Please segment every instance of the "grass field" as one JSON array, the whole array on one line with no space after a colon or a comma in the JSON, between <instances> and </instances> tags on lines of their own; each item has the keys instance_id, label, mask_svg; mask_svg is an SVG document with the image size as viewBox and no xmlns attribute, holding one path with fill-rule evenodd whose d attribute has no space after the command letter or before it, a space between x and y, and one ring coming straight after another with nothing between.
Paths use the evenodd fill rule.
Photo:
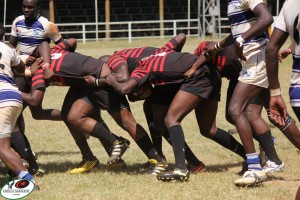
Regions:
<instances>
[{"instance_id":1,"label":"grass field","mask_svg":"<svg viewBox=\"0 0 300 200\"><path fill-rule=\"evenodd\" d=\"M242 159L213 142L200 135L193 113L187 116L182 123L185 133L185 137L188 143L197 156L207 165L207 172L191 176L189 181L184 183L174 182L166 183L157 181L155 177L141 173L141 165L147 161L146 157L129 136L115 124L105 111L102 112L103 117L113 132L131 140L131 146L123 157L128 166L124 171L118 172L110 171L106 165L107 155L97 139L90 138L89 143L93 152L101 162L100 167L95 171L87 174L71 175L68 170L75 167L81 160L81 156L71 136L63 122L43 121L33 120L28 109L24 111L26 126L26 133L31 143L33 149L38 155L38 162L47 171L44 177L36 178L42 190L30 194L26 199L60 200L85 199L129 199L133 200L146 199L198 199L213 200L218 199L227 200L236 199L247 200L258 199L271 200L294 199L299 183L299 156L295 148L276 128L272 128L272 132L276 139L276 148L279 155L285 163L287 169L283 172L274 174L262 186L255 188L238 188L234 186L233 181L240 177L236 173L240 171ZM168 39L135 40L130 44L126 41L102 41L78 45L78 51L82 53L96 57L114 52L114 50L145 45L150 46L162 46ZM46 93L43 106L47 108L55 108L60 109L67 88L59 87L49 87ZM280 66L280 76L283 94L288 104L288 89L291 70L291 57ZM233 128L224 118L225 91L228 84L227 80L223 80L222 95L217 117L217 126L225 130ZM142 102L131 103L132 111L137 121L146 128L146 122L142 110ZM201 40L197 38L188 38L183 51L193 52ZM168 161L174 163L172 148L164 142L164 151ZM5 168L1 167L0 183L4 184L7 176ZM233 136L239 140L238 134ZM294 116L288 105L290 113ZM262 115L266 117L265 110Z\"/></svg>"}]
</instances>

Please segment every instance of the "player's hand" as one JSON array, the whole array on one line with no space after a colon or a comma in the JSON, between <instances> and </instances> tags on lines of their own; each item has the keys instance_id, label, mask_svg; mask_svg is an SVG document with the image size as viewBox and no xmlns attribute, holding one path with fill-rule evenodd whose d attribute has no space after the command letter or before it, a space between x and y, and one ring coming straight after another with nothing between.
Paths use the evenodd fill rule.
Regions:
<instances>
[{"instance_id":1,"label":"player's hand","mask_svg":"<svg viewBox=\"0 0 300 200\"><path fill-rule=\"evenodd\" d=\"M90 76L84 76L84 80L86 81L87 85L91 87L95 87L95 82L96 78L92 76L88 75Z\"/></svg>"},{"instance_id":2,"label":"player's hand","mask_svg":"<svg viewBox=\"0 0 300 200\"><path fill-rule=\"evenodd\" d=\"M246 61L247 60L245 56L243 54L243 46L239 46L241 45L239 43L235 41L235 50L237 58L242 59L240 60Z\"/></svg>"},{"instance_id":3,"label":"player's hand","mask_svg":"<svg viewBox=\"0 0 300 200\"><path fill-rule=\"evenodd\" d=\"M217 43L218 42L211 41L210 43L209 41L203 49L205 51L201 52L204 54L208 54L216 52L217 50L215 47L215 46Z\"/></svg>"},{"instance_id":4,"label":"player's hand","mask_svg":"<svg viewBox=\"0 0 300 200\"><path fill-rule=\"evenodd\" d=\"M278 54L278 61L281 62L282 62L282 60L286 58L290 53L291 55L291 50L290 49L286 49L286 50L279 51Z\"/></svg>"},{"instance_id":5,"label":"player's hand","mask_svg":"<svg viewBox=\"0 0 300 200\"><path fill-rule=\"evenodd\" d=\"M35 60L31 65L30 68L31 74L33 74L40 68L41 68L44 62L44 58L42 57L40 57L36 59Z\"/></svg>"},{"instance_id":6,"label":"player's hand","mask_svg":"<svg viewBox=\"0 0 300 200\"><path fill-rule=\"evenodd\" d=\"M272 96L271 95L269 104L270 106L270 112L269 116L272 121L277 124L281 126L284 126L285 124L285 120L287 117L287 111L285 103L281 96L282 95L277 95L279 96Z\"/></svg>"},{"instance_id":7,"label":"player's hand","mask_svg":"<svg viewBox=\"0 0 300 200\"><path fill-rule=\"evenodd\" d=\"M36 59L37 58L31 55L30 54L26 60L26 64L29 65L33 64L35 61Z\"/></svg>"},{"instance_id":8,"label":"player's hand","mask_svg":"<svg viewBox=\"0 0 300 200\"><path fill-rule=\"evenodd\" d=\"M50 80L54 75L54 73L52 69L48 67L43 69L44 79L46 80Z\"/></svg>"},{"instance_id":9,"label":"player's hand","mask_svg":"<svg viewBox=\"0 0 300 200\"><path fill-rule=\"evenodd\" d=\"M193 74L194 74L196 70L194 68L190 68L189 70L185 72L184 77L186 79L191 78Z\"/></svg>"},{"instance_id":10,"label":"player's hand","mask_svg":"<svg viewBox=\"0 0 300 200\"><path fill-rule=\"evenodd\" d=\"M113 74L108 74L110 75L106 76L106 83L110 86L111 86L116 82L118 82L117 79L116 75L112 73Z\"/></svg>"}]
</instances>

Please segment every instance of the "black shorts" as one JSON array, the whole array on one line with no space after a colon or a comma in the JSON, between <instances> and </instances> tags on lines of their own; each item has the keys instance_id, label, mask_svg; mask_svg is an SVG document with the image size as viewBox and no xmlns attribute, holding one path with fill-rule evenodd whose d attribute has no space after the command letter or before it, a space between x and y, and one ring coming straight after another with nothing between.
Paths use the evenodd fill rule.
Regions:
<instances>
[{"instance_id":1,"label":"black shorts","mask_svg":"<svg viewBox=\"0 0 300 200\"><path fill-rule=\"evenodd\" d=\"M203 65L195 72L191 78L187 79L185 79L181 86L180 90L193 94L202 98L207 99L220 100L221 84L221 78L217 68L212 66Z\"/></svg>"},{"instance_id":2,"label":"black shorts","mask_svg":"<svg viewBox=\"0 0 300 200\"><path fill-rule=\"evenodd\" d=\"M87 98L96 106L103 110L107 110L111 114L119 111L126 108L129 108L129 104L126 97L124 95L120 95L116 93L114 89L110 87L102 87L98 88L83 88L87 95Z\"/></svg>"},{"instance_id":3,"label":"black shorts","mask_svg":"<svg viewBox=\"0 0 300 200\"><path fill-rule=\"evenodd\" d=\"M181 87L181 83L179 84L173 84L159 85L155 85L152 92L153 104L158 105L170 105L174 97L180 88Z\"/></svg>"}]
</instances>

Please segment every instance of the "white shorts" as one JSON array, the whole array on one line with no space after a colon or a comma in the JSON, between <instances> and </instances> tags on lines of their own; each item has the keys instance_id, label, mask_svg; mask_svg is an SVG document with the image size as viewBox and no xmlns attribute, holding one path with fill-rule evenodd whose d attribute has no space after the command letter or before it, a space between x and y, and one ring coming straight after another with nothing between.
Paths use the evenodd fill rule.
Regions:
<instances>
[{"instance_id":1,"label":"white shorts","mask_svg":"<svg viewBox=\"0 0 300 200\"><path fill-rule=\"evenodd\" d=\"M252 51L250 51L246 54L243 55L248 59L245 61L241 61L242 67L238 80L244 83L254 85L265 88L268 88L269 85L267 76L266 67L265 56L265 52L266 46L263 46L259 48Z\"/></svg>"},{"instance_id":2,"label":"white shorts","mask_svg":"<svg viewBox=\"0 0 300 200\"><path fill-rule=\"evenodd\" d=\"M5 107L0 107L0 138L3 138L10 137L13 129L15 125L18 118L22 111L22 107L18 106L7 106Z\"/></svg>"}]
</instances>

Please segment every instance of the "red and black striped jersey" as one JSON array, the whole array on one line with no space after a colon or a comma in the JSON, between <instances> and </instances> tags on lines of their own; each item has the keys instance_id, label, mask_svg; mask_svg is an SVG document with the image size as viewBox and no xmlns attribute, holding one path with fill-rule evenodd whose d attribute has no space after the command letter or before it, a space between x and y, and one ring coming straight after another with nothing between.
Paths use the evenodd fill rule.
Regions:
<instances>
[{"instance_id":1,"label":"red and black striped jersey","mask_svg":"<svg viewBox=\"0 0 300 200\"><path fill-rule=\"evenodd\" d=\"M55 72L54 77L52 83L53 85L66 86L79 86L86 87L87 85L82 76L91 75L98 78L100 77L101 70L104 63L103 61L75 52L69 51L70 47L67 41L63 41L51 48L51 69Z\"/></svg>"},{"instance_id":2,"label":"red and black striped jersey","mask_svg":"<svg viewBox=\"0 0 300 200\"><path fill-rule=\"evenodd\" d=\"M43 88L46 88L46 84L44 78L43 70L42 69L38 69L34 74L31 79L31 91Z\"/></svg>"},{"instance_id":3,"label":"red and black striped jersey","mask_svg":"<svg viewBox=\"0 0 300 200\"><path fill-rule=\"evenodd\" d=\"M41 89L45 89L46 88L46 84L44 80L43 70L42 69L38 69L32 76L33 77L15 77L15 81L18 88L21 92L29 93L35 90Z\"/></svg>"},{"instance_id":4,"label":"red and black striped jersey","mask_svg":"<svg viewBox=\"0 0 300 200\"><path fill-rule=\"evenodd\" d=\"M199 56L193 55L195 54L177 52L173 50L168 51L152 55L142 59L138 62L138 66L132 73L130 77L134 79L138 82L138 86L141 87L144 83L149 82L153 84L157 84L176 83L182 82L184 79L184 73L194 64L198 57Z\"/></svg>"},{"instance_id":5,"label":"red and black striped jersey","mask_svg":"<svg viewBox=\"0 0 300 200\"><path fill-rule=\"evenodd\" d=\"M208 65L213 65L213 66L218 68L220 72L221 76L231 80L236 79L237 79L241 70L242 66L235 54L235 46L233 45L229 45L231 46L222 49L218 51L217 52ZM200 56L204 50L204 48L207 44L210 41L204 41L198 46L194 52L194 54Z\"/></svg>"},{"instance_id":6,"label":"red and black striped jersey","mask_svg":"<svg viewBox=\"0 0 300 200\"><path fill-rule=\"evenodd\" d=\"M138 61L141 59L151 55L172 50L177 51L181 51L181 48L176 40L174 38L169 41L161 48L149 47L131 48L118 51L114 52L114 53L110 58L108 61L108 65L113 71L116 70L121 66L126 65L128 68L129 74L131 74L138 64Z\"/></svg>"}]
</instances>

